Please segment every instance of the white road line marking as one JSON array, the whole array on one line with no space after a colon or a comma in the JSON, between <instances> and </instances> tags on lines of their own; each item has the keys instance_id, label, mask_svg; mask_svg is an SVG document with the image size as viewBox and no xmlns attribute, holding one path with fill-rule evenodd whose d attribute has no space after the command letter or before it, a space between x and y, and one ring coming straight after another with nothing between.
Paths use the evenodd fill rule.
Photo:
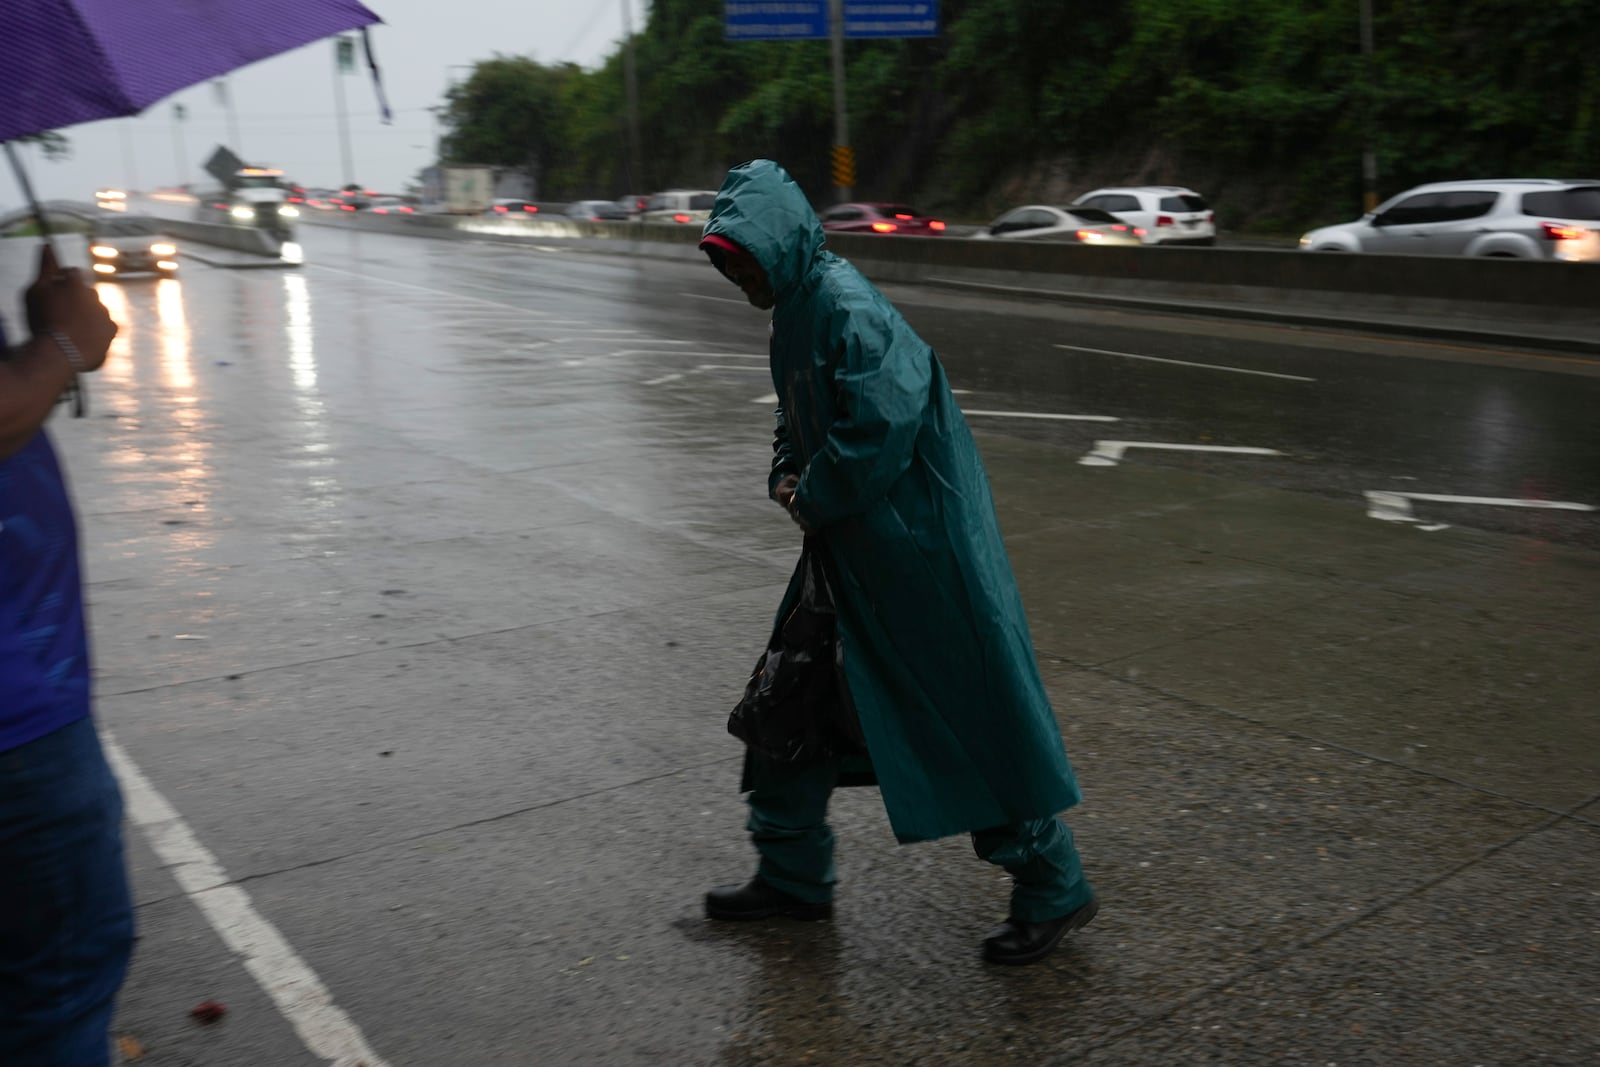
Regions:
<instances>
[{"instance_id":1,"label":"white road line marking","mask_svg":"<svg viewBox=\"0 0 1600 1067\"><path fill-rule=\"evenodd\" d=\"M1104 355L1128 359L1141 360L1204 369L1268 377L1294 381L1315 382L1316 378L1220 365L1216 365L1145 355L1062 344L1058 343L1054 346L1060 349Z\"/></svg>"},{"instance_id":2,"label":"white road line marking","mask_svg":"<svg viewBox=\"0 0 1600 1067\"><path fill-rule=\"evenodd\" d=\"M725 365L711 364L701 364L696 367L696 371L734 371L768 373L769 367L761 366Z\"/></svg>"},{"instance_id":3,"label":"white road line marking","mask_svg":"<svg viewBox=\"0 0 1600 1067\"><path fill-rule=\"evenodd\" d=\"M1123 459L1126 451L1131 448L1140 448L1157 450L1275 456L1285 454L1276 450L1256 447L1202 445L1104 440L1096 442L1091 452L1079 460L1079 465L1104 466L1115 466Z\"/></svg>"},{"instance_id":4,"label":"white road line marking","mask_svg":"<svg viewBox=\"0 0 1600 1067\"><path fill-rule=\"evenodd\" d=\"M955 389L953 388L950 390L953 395L971 395L974 391L965 389Z\"/></svg>"},{"instance_id":5,"label":"white road line marking","mask_svg":"<svg viewBox=\"0 0 1600 1067\"><path fill-rule=\"evenodd\" d=\"M1119 418L1110 416L1006 411L963 408L963 414L969 416L1066 421L1117 422Z\"/></svg>"},{"instance_id":6,"label":"white road line marking","mask_svg":"<svg viewBox=\"0 0 1600 1067\"><path fill-rule=\"evenodd\" d=\"M335 272L383 284L416 290L422 292L493 307L510 309L539 318L547 318L550 313L499 301L495 301L384 278L379 276L318 263L307 265L315 269Z\"/></svg>"},{"instance_id":7,"label":"white road line marking","mask_svg":"<svg viewBox=\"0 0 1600 1067\"><path fill-rule=\"evenodd\" d=\"M758 404L769 405L777 404L779 399L775 393L770 393L753 399L753 402Z\"/></svg>"},{"instance_id":8,"label":"white road line marking","mask_svg":"<svg viewBox=\"0 0 1600 1067\"><path fill-rule=\"evenodd\" d=\"M1382 521L1416 523L1419 530L1433 532L1449 528L1449 524L1422 524L1413 511L1411 502L1417 500L1434 502L1503 507L1511 507L1588 512L1600 510L1591 505L1567 502L1516 498L1499 498L1388 491L1365 491L1368 504L1368 517Z\"/></svg>"},{"instance_id":9,"label":"white road line marking","mask_svg":"<svg viewBox=\"0 0 1600 1067\"><path fill-rule=\"evenodd\" d=\"M678 373L672 373L641 383L647 386L652 386L659 385L682 379L685 375Z\"/></svg>"},{"instance_id":10,"label":"white road line marking","mask_svg":"<svg viewBox=\"0 0 1600 1067\"><path fill-rule=\"evenodd\" d=\"M744 305L748 305L748 300L691 293L684 292L678 295L694 299L714 301Z\"/></svg>"},{"instance_id":11,"label":"white road line marking","mask_svg":"<svg viewBox=\"0 0 1600 1067\"><path fill-rule=\"evenodd\" d=\"M335 1005L328 989L271 924L254 907L248 894L231 880L214 856L202 845L179 814L155 788L110 734L101 734L105 751L125 794L129 819L140 829L187 896L195 902L215 930L277 1006L311 1052L338 1067L387 1067L387 1063L375 1054L352 1019Z\"/></svg>"}]
</instances>

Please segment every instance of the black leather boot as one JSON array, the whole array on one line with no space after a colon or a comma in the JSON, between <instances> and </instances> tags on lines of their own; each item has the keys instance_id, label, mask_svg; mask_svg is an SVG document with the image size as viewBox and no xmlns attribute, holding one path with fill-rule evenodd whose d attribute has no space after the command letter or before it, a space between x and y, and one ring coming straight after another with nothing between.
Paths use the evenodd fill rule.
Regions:
<instances>
[{"instance_id":1,"label":"black leather boot","mask_svg":"<svg viewBox=\"0 0 1600 1067\"><path fill-rule=\"evenodd\" d=\"M1092 898L1088 903L1069 913L1056 919L1033 923L1011 918L991 933L983 942L983 958L990 962L1009 965L1023 965L1038 961L1049 955L1066 934L1084 926L1093 919L1098 910L1098 901Z\"/></svg>"},{"instance_id":2,"label":"black leather boot","mask_svg":"<svg viewBox=\"0 0 1600 1067\"><path fill-rule=\"evenodd\" d=\"M831 919L833 909L831 903L813 903L802 900L769 885L759 875L743 886L732 885L718 887L705 894L706 917L721 920L743 920L762 919L781 916L804 921Z\"/></svg>"}]
</instances>

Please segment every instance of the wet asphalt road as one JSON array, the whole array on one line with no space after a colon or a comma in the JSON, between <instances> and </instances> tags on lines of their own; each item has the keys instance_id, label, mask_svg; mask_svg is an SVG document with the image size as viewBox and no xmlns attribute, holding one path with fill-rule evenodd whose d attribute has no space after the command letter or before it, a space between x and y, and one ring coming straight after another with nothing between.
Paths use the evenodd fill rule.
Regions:
<instances>
[{"instance_id":1,"label":"wet asphalt road","mask_svg":"<svg viewBox=\"0 0 1600 1067\"><path fill-rule=\"evenodd\" d=\"M1600 365L1557 353L1516 352L1420 340L1379 340L1329 331L1059 308L893 285L889 293L939 354L967 409L1023 414L1111 416L1115 423L974 415L973 424L992 432L1048 442L1079 459L1100 439L1273 449L1282 457L1130 449L1124 462L1185 467L1278 487L1360 501L1368 490L1600 504ZM707 269L671 262L634 261L418 240L303 228L315 264L307 273L315 286L328 285L332 267L361 273L367 281L345 276L368 297L392 285L395 303L425 289L465 294L493 303L562 302L577 314L648 332L676 333L759 353L764 319ZM1415 514L1431 520L1600 547L1600 523L1582 513L1422 502ZM631 363L645 381L684 371L687 377L657 387L669 399L694 391L762 395L769 389L737 388L745 377L656 353Z\"/></svg>"},{"instance_id":2,"label":"wet asphalt road","mask_svg":"<svg viewBox=\"0 0 1600 1067\"><path fill-rule=\"evenodd\" d=\"M795 554L794 530L762 496L770 421L764 320L705 266L304 228L305 270L221 271L190 263L179 280L101 286L124 331L92 388L90 419L53 425L82 515L100 718L120 755L143 937L117 1029L145 1046L141 1067L697 1064L1588 1063L1600 1054L1594 930L1600 929L1599 565L1593 514L1418 503L1433 531L1367 518L1368 489L1599 502L1594 363L1258 326L1047 308L900 288L891 291L950 371L978 430L1046 679L1090 801L1070 816L1107 910L1047 966L1000 974L975 964L976 941L1004 909L1004 885L959 839L895 850L874 794L853 790L833 802L844 880L835 924L728 930L698 918L699 891L749 873L734 745L721 724ZM1078 463L1105 440L1273 448L1284 457L1129 449L1114 469ZM22 284L28 243L2 242L0 282ZM223 1024L201 1028L186 1013L203 998L230 1006ZM1120 422L1075 422L1014 415L1095 415Z\"/></svg>"}]
</instances>

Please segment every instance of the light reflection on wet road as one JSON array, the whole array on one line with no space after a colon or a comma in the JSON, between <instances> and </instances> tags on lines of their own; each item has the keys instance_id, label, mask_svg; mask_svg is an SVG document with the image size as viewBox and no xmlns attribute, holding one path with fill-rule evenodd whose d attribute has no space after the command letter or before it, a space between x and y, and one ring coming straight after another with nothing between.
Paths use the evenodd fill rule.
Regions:
<instances>
[{"instance_id":1,"label":"light reflection on wet road","mask_svg":"<svg viewBox=\"0 0 1600 1067\"><path fill-rule=\"evenodd\" d=\"M1058 962L1019 976L981 972L972 956L1004 893L961 840L890 852L877 799L857 791L834 802L849 888L838 921L819 931L723 932L697 919L699 891L748 872L736 750L721 724L797 549L794 529L762 496L771 427L763 319L702 263L633 260L304 228L305 270L220 271L189 262L180 278L99 286L123 332L92 388L90 421L54 425L83 517L102 721L393 1065L786 1061L811 1048L816 1062L940 1062L958 1042L970 1062L1002 1062L1019 1047L1128 1063L1177 1062L1200 1025L1167 1026L1165 1013L1214 1008L1253 1049L1302 1049L1328 998L1377 970L1395 999L1500 982L1483 995L1548 1011L1473 1037L1470 1004L1447 1017L1476 1053L1502 1057L1593 1012L1584 988L1484 958L1524 960L1535 937L1558 975L1591 973L1595 766L1595 516L1418 504L1422 518L1531 536L1416 532L1365 519L1365 489L1600 501L1599 380L1552 359L1451 362L1435 345L1014 304L930 291L892 290L975 410L1117 417L1115 424L975 416L1049 686L1092 799L1073 821L1113 908ZM152 1048L152 1063L298 1066L316 1061L135 836L144 936L120 1023ZM1129 450L1115 469L1077 465L1101 439L1274 448L1285 457ZM1228 978L1276 980L1285 958L1309 991L1276 1013L1236 1007ZM1315 1046L1331 1060L1365 1056L1338 1013ZM225 1028L184 1028L183 1009L206 996L231 1004ZM0 241L4 301L24 282L32 249ZM1520 917L1501 931L1479 921L1483 898ZM1560 869L1572 893L1541 879L1530 903L1528 866ZM1443 928L1469 956L1451 970Z\"/></svg>"}]
</instances>

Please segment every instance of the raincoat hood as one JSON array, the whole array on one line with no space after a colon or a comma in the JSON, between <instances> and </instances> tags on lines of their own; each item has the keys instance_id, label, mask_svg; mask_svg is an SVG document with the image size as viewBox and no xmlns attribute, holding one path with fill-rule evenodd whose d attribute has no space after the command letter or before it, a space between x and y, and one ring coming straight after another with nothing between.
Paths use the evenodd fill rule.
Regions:
<instances>
[{"instance_id":1,"label":"raincoat hood","mask_svg":"<svg viewBox=\"0 0 1600 1067\"><path fill-rule=\"evenodd\" d=\"M756 160L731 168L719 192L711 215L704 228L702 237L721 236L751 253L766 273L773 294L780 303L793 294L810 271L822 249L826 237L814 210L799 187L782 167L770 160Z\"/></svg>"}]
</instances>

